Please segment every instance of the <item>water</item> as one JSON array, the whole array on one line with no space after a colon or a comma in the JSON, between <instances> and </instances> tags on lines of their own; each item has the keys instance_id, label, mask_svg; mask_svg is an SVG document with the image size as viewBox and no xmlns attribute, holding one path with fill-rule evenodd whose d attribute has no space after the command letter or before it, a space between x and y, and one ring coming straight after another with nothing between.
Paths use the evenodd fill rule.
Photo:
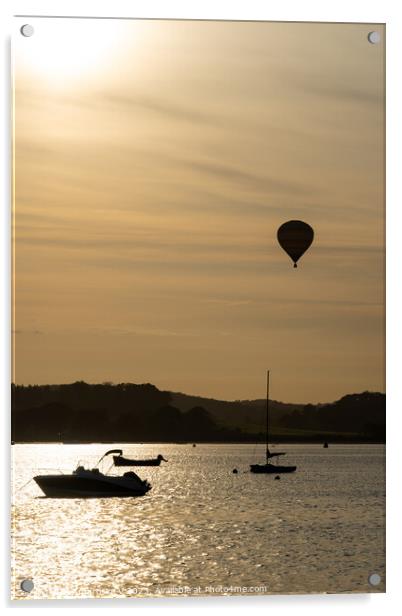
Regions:
<instances>
[{"instance_id":1,"label":"water","mask_svg":"<svg viewBox=\"0 0 402 616\"><path fill-rule=\"evenodd\" d=\"M46 499L33 481L20 489L35 474L58 470L70 473L80 459L91 467L110 446L102 444L87 445L26 444L12 446L14 488L12 512L13 598L27 598L19 585L24 578L31 578L35 584L29 598L120 597L177 595L245 594L352 592L385 592L385 450L383 445L330 445L326 450L320 445L291 445L276 447L287 451L286 464L297 464L298 470L277 480L272 475L254 475L247 472L249 463L263 461L263 447L251 445L199 445L195 448L188 444L121 445L127 457L148 457L162 453L170 462L158 468L138 468L137 473L151 482L153 488L146 496L137 498L65 499ZM381 583L373 588L367 583L371 572L381 575ZM237 476L232 473L233 467L239 469Z\"/></svg>"}]
</instances>

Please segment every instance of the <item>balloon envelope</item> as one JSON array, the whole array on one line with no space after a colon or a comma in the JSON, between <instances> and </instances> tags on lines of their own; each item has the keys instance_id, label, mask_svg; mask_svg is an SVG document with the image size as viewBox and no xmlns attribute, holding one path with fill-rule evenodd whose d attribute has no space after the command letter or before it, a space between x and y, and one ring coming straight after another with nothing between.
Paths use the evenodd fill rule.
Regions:
<instances>
[{"instance_id":1,"label":"balloon envelope","mask_svg":"<svg viewBox=\"0 0 402 616\"><path fill-rule=\"evenodd\" d=\"M277 235L278 242L283 249L290 257L294 263L294 267L297 267L297 262L313 242L314 236L314 232L311 226L302 221L292 220L281 225L278 230Z\"/></svg>"}]
</instances>

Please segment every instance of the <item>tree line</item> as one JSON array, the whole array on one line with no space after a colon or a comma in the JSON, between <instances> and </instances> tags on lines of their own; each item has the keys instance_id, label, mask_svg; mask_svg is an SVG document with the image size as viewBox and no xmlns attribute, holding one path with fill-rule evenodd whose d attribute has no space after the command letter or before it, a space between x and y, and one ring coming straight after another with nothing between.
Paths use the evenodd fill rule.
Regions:
<instances>
[{"instance_id":1,"label":"tree line","mask_svg":"<svg viewBox=\"0 0 402 616\"><path fill-rule=\"evenodd\" d=\"M81 381L72 384L52 385L12 385L12 441L19 442L50 441L77 442L168 442L210 441L215 442L256 442L265 440L264 424L265 400L226 402L162 391L151 384L112 383L90 384ZM273 401L270 417L270 433L272 441L318 441L322 440L383 442L385 438L385 395L381 393L365 392L345 396L334 403L322 405L291 405Z\"/></svg>"}]
</instances>

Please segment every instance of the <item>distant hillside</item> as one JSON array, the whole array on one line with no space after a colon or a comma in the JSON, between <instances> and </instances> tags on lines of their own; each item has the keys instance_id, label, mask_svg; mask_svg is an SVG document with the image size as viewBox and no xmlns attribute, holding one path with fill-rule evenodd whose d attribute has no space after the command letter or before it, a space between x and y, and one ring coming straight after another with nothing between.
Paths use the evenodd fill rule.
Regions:
<instances>
[{"instance_id":1,"label":"distant hillside","mask_svg":"<svg viewBox=\"0 0 402 616\"><path fill-rule=\"evenodd\" d=\"M376 392L363 392L358 394L349 394L332 403L314 405L310 404L284 403L270 399L270 430L274 438L288 440L311 438L318 436L338 438L342 435L346 438L352 438L385 441L385 394ZM185 410L194 405L202 406L210 412L216 422L221 425L232 428L239 428L244 431L256 433L264 429L266 408L266 400L221 401L212 399L192 396L180 393L171 393L172 404L181 410Z\"/></svg>"},{"instance_id":2,"label":"distant hillside","mask_svg":"<svg viewBox=\"0 0 402 616\"><path fill-rule=\"evenodd\" d=\"M170 392L172 404L181 410L184 411L194 406L201 406L208 410L212 415L217 423L224 425L241 427L246 430L249 427L256 427L259 432L265 424L266 399L252 400L247 400L225 401L188 395L187 394ZM280 419L290 412L303 409L304 404L292 404L279 402L274 400L270 400L271 419L276 421Z\"/></svg>"},{"instance_id":3,"label":"distant hillside","mask_svg":"<svg viewBox=\"0 0 402 616\"><path fill-rule=\"evenodd\" d=\"M154 441L179 442L205 441L218 442L252 442L265 440L265 400L224 401L159 390L151 384L88 384L83 381L64 385L24 386L12 386L12 441L17 441L131 442L150 442ZM350 394L333 403L315 405L294 404L270 401L270 436L272 441L353 441L381 442L385 441L385 394L373 392L364 392L359 394Z\"/></svg>"}]
</instances>

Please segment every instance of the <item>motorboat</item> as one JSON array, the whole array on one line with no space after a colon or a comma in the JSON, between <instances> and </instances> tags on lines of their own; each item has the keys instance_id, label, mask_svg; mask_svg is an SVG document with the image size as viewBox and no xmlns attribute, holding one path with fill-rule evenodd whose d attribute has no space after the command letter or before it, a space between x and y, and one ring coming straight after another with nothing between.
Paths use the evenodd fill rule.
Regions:
<instances>
[{"instance_id":1,"label":"motorboat","mask_svg":"<svg viewBox=\"0 0 402 616\"><path fill-rule=\"evenodd\" d=\"M117 466L160 466L162 461L169 462L160 453L156 458L142 459L130 459L123 457L123 453L122 450L116 450L120 452L119 455L113 456L114 465Z\"/></svg>"},{"instance_id":2,"label":"motorboat","mask_svg":"<svg viewBox=\"0 0 402 616\"><path fill-rule=\"evenodd\" d=\"M39 475L33 478L36 483L47 497L60 498L116 497L142 496L150 490L151 486L147 480L143 480L133 472L127 472L120 476L116 476L102 473L99 469L98 466L103 459L110 454L116 453L116 450L110 450L103 455L94 468L90 469L86 469L80 465L70 474L61 474Z\"/></svg>"},{"instance_id":3,"label":"motorboat","mask_svg":"<svg viewBox=\"0 0 402 616\"><path fill-rule=\"evenodd\" d=\"M254 464L250 465L250 472L254 473L267 474L289 473L296 471L297 466L284 466L276 464L272 464L269 460L281 456L286 455L286 452L271 452L268 445L269 439L269 395L270 373L268 369L267 374L267 382L266 405L266 458L264 464Z\"/></svg>"}]
</instances>

